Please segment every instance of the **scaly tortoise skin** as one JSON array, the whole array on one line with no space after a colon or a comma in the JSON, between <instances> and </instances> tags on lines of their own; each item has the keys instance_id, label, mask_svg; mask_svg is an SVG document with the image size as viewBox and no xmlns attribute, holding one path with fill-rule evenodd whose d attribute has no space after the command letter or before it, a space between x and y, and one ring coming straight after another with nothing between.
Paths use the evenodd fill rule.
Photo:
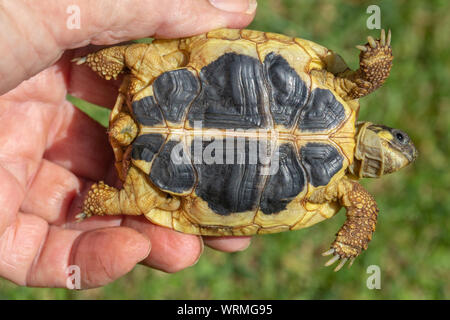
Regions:
<instances>
[{"instance_id":1,"label":"scaly tortoise skin","mask_svg":"<svg viewBox=\"0 0 450 320\"><path fill-rule=\"evenodd\" d=\"M79 64L85 63L105 79L116 79L119 74L125 72L117 101L110 117L109 138L115 154L117 170L124 186L119 190L100 182L92 186L85 200L83 211L77 218L83 219L92 215L144 215L153 223L186 233L214 236L265 234L305 228L333 216L344 206L348 217L330 248L324 255L333 255L327 266L341 259L335 270L339 270L348 259L352 260L366 248L375 229L378 209L373 198L356 180L363 177L376 177L396 171L415 160L417 152L407 134L399 130L367 122L357 123L359 99L381 86L389 74L393 59L390 43L391 34L382 31L379 41L369 37L366 45L360 47L360 69L351 71L340 56L324 47L307 40L251 30L221 29L189 38L172 40L156 40L149 44L134 44L107 48L74 60ZM256 151L266 153L266 162L255 158Z\"/></svg>"}]
</instances>

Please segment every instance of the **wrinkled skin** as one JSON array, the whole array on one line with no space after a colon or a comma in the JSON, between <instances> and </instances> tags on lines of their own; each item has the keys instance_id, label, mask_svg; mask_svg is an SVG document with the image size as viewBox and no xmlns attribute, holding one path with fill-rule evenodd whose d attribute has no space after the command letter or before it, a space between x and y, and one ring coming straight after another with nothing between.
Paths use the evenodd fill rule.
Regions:
<instances>
[{"instance_id":1,"label":"wrinkled skin","mask_svg":"<svg viewBox=\"0 0 450 320\"><path fill-rule=\"evenodd\" d=\"M199 259L205 244L222 251L244 250L251 243L248 237L203 239L197 236L184 234L150 224L144 217L90 219L77 225L73 218L79 211L84 194L93 181L104 180L112 185L117 184L112 152L107 140L105 129L79 111L65 99L67 92L102 106L112 107L116 98L118 82L108 82L100 79L86 68L74 68L69 59L95 50L91 46L76 50L66 50L94 44L107 45L146 36L171 38L187 36L223 26L235 28L245 27L253 17L253 13L224 12L212 7L206 0L128 1L115 2L106 0L92 1L77 1L81 10L81 30L66 29L67 8L73 1L41 1L39 6L31 6L25 1L0 1L0 52L7 52L0 61L0 157L0 276L21 285L52 287L65 287L67 278L66 267L77 264L81 269L81 284L83 288L102 286L125 274L139 263L168 272L174 272L192 265ZM248 1L232 1L232 11L248 12Z\"/></svg>"}]
</instances>

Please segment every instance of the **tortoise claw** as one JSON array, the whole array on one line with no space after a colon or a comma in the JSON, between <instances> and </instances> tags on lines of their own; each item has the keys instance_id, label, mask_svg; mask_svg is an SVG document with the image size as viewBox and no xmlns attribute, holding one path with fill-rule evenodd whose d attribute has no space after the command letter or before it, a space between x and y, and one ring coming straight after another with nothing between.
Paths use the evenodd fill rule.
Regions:
<instances>
[{"instance_id":1,"label":"tortoise claw","mask_svg":"<svg viewBox=\"0 0 450 320\"><path fill-rule=\"evenodd\" d=\"M348 265L348 268L350 268L353 264L355 260L355 257L351 257L353 258L350 258L350 261Z\"/></svg>"},{"instance_id":2,"label":"tortoise claw","mask_svg":"<svg viewBox=\"0 0 450 320\"><path fill-rule=\"evenodd\" d=\"M332 248L327 251L322 253L322 256L327 256L333 254L335 251L336 250Z\"/></svg>"},{"instance_id":3,"label":"tortoise claw","mask_svg":"<svg viewBox=\"0 0 450 320\"><path fill-rule=\"evenodd\" d=\"M345 259L341 259L339 264L338 264L334 270L334 272L336 272L340 270L345 264L347 262L348 258L343 258Z\"/></svg>"},{"instance_id":4,"label":"tortoise claw","mask_svg":"<svg viewBox=\"0 0 450 320\"><path fill-rule=\"evenodd\" d=\"M334 248L332 248L322 253L322 256L327 256L334 255L323 265L327 267L333 265L336 261L340 261L334 269L334 273L338 271L345 265L347 261L349 261L348 268L350 268L353 263L355 259L355 257L345 257L338 254Z\"/></svg>"},{"instance_id":5,"label":"tortoise claw","mask_svg":"<svg viewBox=\"0 0 450 320\"><path fill-rule=\"evenodd\" d=\"M325 263L324 266L329 266L333 264L338 260L340 259L340 256L336 254L332 257L332 258Z\"/></svg>"},{"instance_id":6,"label":"tortoise claw","mask_svg":"<svg viewBox=\"0 0 450 320\"><path fill-rule=\"evenodd\" d=\"M87 56L82 56L84 57L78 57L71 60L71 62L73 62L77 64L75 65L80 65L85 63L87 58L85 57Z\"/></svg>"},{"instance_id":7,"label":"tortoise claw","mask_svg":"<svg viewBox=\"0 0 450 320\"><path fill-rule=\"evenodd\" d=\"M368 35L368 39L367 37L369 45L373 48L376 48L377 44L373 37L369 36Z\"/></svg>"},{"instance_id":8,"label":"tortoise claw","mask_svg":"<svg viewBox=\"0 0 450 320\"><path fill-rule=\"evenodd\" d=\"M386 42L385 31L383 28L381 31L380 38L380 42L382 46L385 46Z\"/></svg>"},{"instance_id":9,"label":"tortoise claw","mask_svg":"<svg viewBox=\"0 0 450 320\"><path fill-rule=\"evenodd\" d=\"M366 47L361 45L357 45L356 48L359 49L359 50L364 52L368 50L367 49Z\"/></svg>"},{"instance_id":10,"label":"tortoise claw","mask_svg":"<svg viewBox=\"0 0 450 320\"><path fill-rule=\"evenodd\" d=\"M385 47L389 47L391 42L391 30L389 29L386 36L386 32L383 28L380 33L380 39L375 39L371 36L367 36L368 43L364 45L357 45L356 48L363 52L371 51L372 50L376 50Z\"/></svg>"},{"instance_id":11,"label":"tortoise claw","mask_svg":"<svg viewBox=\"0 0 450 320\"><path fill-rule=\"evenodd\" d=\"M87 214L83 212L80 213L75 216L76 222L80 222L84 220L90 216L90 215Z\"/></svg>"}]
</instances>

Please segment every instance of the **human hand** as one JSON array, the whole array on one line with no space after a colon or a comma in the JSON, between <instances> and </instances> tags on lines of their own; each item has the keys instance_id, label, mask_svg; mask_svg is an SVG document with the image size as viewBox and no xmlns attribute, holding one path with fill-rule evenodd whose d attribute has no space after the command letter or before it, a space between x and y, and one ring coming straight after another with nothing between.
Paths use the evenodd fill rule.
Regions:
<instances>
[{"instance_id":1,"label":"human hand","mask_svg":"<svg viewBox=\"0 0 450 320\"><path fill-rule=\"evenodd\" d=\"M23 0L2 2L0 13L0 52L4 53L0 62L0 95L0 275L20 285L51 287L65 287L68 276L67 269L71 264L80 267L81 288L103 286L130 271L138 262L168 272L175 272L196 263L203 249L203 243L216 249L229 252L246 249L250 242L249 237L209 238L179 233L152 224L142 217L110 217L94 218L75 224L75 215L79 213L84 194L89 188L93 181L104 180L114 185L116 178L113 156L104 128L81 112L65 99L67 92L105 107L113 107L117 94L118 82L102 80L85 68L75 67L70 62L71 58L94 50L89 44L108 45L147 36L174 38L192 35L220 27L243 27L251 21L256 7L245 0L213 1L217 3L229 3L231 12L217 9L206 0L84 1L77 1L81 19L80 29L69 29L66 25L69 15L66 11L72 1L40 1L38 6ZM67 50L84 47L78 50Z\"/></svg>"}]
</instances>

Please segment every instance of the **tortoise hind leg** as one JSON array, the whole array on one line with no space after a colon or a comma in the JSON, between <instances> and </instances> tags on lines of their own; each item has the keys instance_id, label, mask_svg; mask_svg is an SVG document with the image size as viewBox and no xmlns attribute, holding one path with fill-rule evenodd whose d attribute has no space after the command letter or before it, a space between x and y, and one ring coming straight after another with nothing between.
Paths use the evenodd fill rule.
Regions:
<instances>
[{"instance_id":1,"label":"tortoise hind leg","mask_svg":"<svg viewBox=\"0 0 450 320\"><path fill-rule=\"evenodd\" d=\"M138 169L131 167L129 171L122 189L118 189L109 186L101 182L93 184L83 204L83 212L77 215L77 219L81 220L94 215L138 215L145 214L155 208L161 208L167 210L175 210L179 208L180 202L178 198L174 197L169 197L164 193L155 189L154 187L150 185L144 174Z\"/></svg>"},{"instance_id":2,"label":"tortoise hind leg","mask_svg":"<svg viewBox=\"0 0 450 320\"><path fill-rule=\"evenodd\" d=\"M75 58L71 61L78 65L85 64L98 74L103 78L107 80L113 79L117 79L117 77L125 68L125 55L126 51L129 46L125 45L123 46L118 46L107 48L88 54L87 56Z\"/></svg>"},{"instance_id":3,"label":"tortoise hind leg","mask_svg":"<svg viewBox=\"0 0 450 320\"><path fill-rule=\"evenodd\" d=\"M356 46L361 52L359 57L360 61L360 68L356 71L349 70L336 74L337 78L341 78L343 80L341 87L347 94L350 99L355 99L360 98L369 94L381 86L389 75L392 65L393 56L390 44L391 38L391 34L390 29L386 38L384 29L381 32L380 39L376 40L369 36L368 41L364 46Z\"/></svg>"}]
</instances>

